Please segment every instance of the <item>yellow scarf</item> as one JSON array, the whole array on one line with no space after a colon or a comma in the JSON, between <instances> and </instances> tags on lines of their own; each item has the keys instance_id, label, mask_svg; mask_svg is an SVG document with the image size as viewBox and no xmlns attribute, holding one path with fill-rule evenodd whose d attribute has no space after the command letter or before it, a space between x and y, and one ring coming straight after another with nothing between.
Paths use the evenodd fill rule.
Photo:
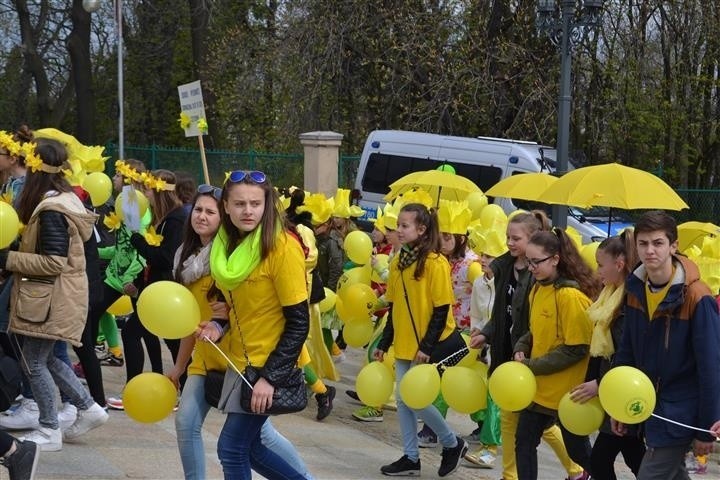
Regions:
<instances>
[{"instance_id":1,"label":"yellow scarf","mask_svg":"<svg viewBox=\"0 0 720 480\"><path fill-rule=\"evenodd\" d=\"M587 314L594 326L590 347L590 355L594 357L599 357L610 358L615 352L614 346L610 329L610 325L614 317L615 312L623 300L624 290L624 285L618 287L606 285L601 292L598 298L587 310Z\"/></svg>"}]
</instances>

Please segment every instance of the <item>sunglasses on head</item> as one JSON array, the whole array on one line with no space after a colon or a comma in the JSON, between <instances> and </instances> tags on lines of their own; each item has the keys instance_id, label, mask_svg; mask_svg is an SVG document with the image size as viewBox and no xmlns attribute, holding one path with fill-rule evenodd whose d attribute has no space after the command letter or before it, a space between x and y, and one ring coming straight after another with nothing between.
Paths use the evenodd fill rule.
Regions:
<instances>
[{"instance_id":1,"label":"sunglasses on head","mask_svg":"<svg viewBox=\"0 0 720 480\"><path fill-rule=\"evenodd\" d=\"M211 194L219 201L222 197L222 191L220 188L207 184L200 184L197 189L197 193L202 194Z\"/></svg>"},{"instance_id":2,"label":"sunglasses on head","mask_svg":"<svg viewBox=\"0 0 720 480\"><path fill-rule=\"evenodd\" d=\"M267 177L264 172L258 171L253 171L237 170L229 173L227 180L233 183L237 183L245 181L248 177L252 182L259 184L263 184L267 181Z\"/></svg>"}]
</instances>

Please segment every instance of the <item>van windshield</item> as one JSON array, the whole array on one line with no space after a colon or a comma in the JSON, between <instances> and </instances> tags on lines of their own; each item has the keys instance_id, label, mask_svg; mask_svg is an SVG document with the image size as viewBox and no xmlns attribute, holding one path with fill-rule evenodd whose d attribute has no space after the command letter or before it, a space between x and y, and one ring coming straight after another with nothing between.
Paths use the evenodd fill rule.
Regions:
<instances>
[{"instance_id":1,"label":"van windshield","mask_svg":"<svg viewBox=\"0 0 720 480\"><path fill-rule=\"evenodd\" d=\"M379 153L372 153L369 157L362 181L362 191L380 194L387 194L390 190L389 185L406 175L413 172L437 169L444 161L427 158L420 158ZM500 180L503 171L498 167L460 163L446 162L455 168L457 175L467 178L475 183L481 190L485 191Z\"/></svg>"}]
</instances>

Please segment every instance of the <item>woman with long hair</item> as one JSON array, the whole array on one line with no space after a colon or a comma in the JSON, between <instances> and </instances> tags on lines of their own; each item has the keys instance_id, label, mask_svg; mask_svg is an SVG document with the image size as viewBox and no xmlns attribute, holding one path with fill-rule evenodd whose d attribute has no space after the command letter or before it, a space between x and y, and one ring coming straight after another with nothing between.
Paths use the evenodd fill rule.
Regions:
<instances>
[{"instance_id":1,"label":"woman with long hair","mask_svg":"<svg viewBox=\"0 0 720 480\"><path fill-rule=\"evenodd\" d=\"M271 407L275 390L294 370L309 329L308 296L303 245L298 237L285 222L277 192L263 172L238 170L228 174L222 193L221 225L211 247L210 264L212 277L229 306L229 328L226 355L240 371L251 365L259 370L260 377L254 385L248 412L241 407L241 380L233 367L227 369L219 406L227 415L218 443L218 453L226 479L251 480L253 469L267 478L302 479L303 475L261 441L261 431L268 418L267 409Z\"/></svg>"},{"instance_id":2,"label":"woman with long hair","mask_svg":"<svg viewBox=\"0 0 720 480\"><path fill-rule=\"evenodd\" d=\"M514 348L514 359L527 365L535 376L537 383L537 392L531 404L520 412L516 435L516 456L518 479L523 480L536 480L538 474L537 447L545 430L557 423L557 412L560 399L584 378L589 358L589 349L592 327L585 311L599 291L600 283L564 230L553 228L550 232L544 231L536 232L530 239L525 252L529 268L535 280L530 294L529 331L519 339ZM591 448L588 438L571 433L561 425L562 436L569 456L591 474L590 457Z\"/></svg>"},{"instance_id":3,"label":"woman with long hair","mask_svg":"<svg viewBox=\"0 0 720 480\"><path fill-rule=\"evenodd\" d=\"M18 217L26 225L17 251L1 251L0 256L0 268L13 272L15 282L12 292L10 320L10 333L23 336L20 362L26 374L39 410L39 427L24 438L39 444L41 450L57 451L62 448L63 439L70 441L106 422L109 416L92 398L80 383L70 367L53 355L55 342L60 339L78 346L87 316L89 296L83 243L92 235L95 216L88 213L79 199L73 192L63 172L68 166L66 149L58 141L41 139L36 144L26 143L25 160L29 170L18 206ZM63 434L60 429L56 402L56 385L78 410L76 421Z\"/></svg>"}]
</instances>

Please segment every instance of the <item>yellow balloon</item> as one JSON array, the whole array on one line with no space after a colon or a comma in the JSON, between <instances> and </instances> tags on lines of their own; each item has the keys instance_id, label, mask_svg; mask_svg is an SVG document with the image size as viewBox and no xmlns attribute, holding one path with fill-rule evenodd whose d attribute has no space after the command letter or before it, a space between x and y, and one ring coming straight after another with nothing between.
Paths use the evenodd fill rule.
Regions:
<instances>
[{"instance_id":1,"label":"yellow balloon","mask_svg":"<svg viewBox=\"0 0 720 480\"><path fill-rule=\"evenodd\" d=\"M131 314L133 312L133 308L131 300L129 296L123 295L109 307L108 306L107 312L113 315L118 316L122 316Z\"/></svg>"},{"instance_id":2,"label":"yellow balloon","mask_svg":"<svg viewBox=\"0 0 720 480\"><path fill-rule=\"evenodd\" d=\"M572 433L582 436L591 434L599 429L605 417L605 413L598 397L594 397L584 403L579 403L572 400L568 391L562 398L559 403L558 412L559 419L564 427Z\"/></svg>"},{"instance_id":3,"label":"yellow balloon","mask_svg":"<svg viewBox=\"0 0 720 480\"><path fill-rule=\"evenodd\" d=\"M499 205L493 204L489 204L482 209L479 218L482 226L487 229L490 229L497 225L507 224L507 216L504 211Z\"/></svg>"},{"instance_id":4,"label":"yellow balloon","mask_svg":"<svg viewBox=\"0 0 720 480\"><path fill-rule=\"evenodd\" d=\"M361 283L366 285L370 285L371 267L368 263L368 265L356 267L348 270L343 273L338 281L336 292L341 295L342 290L354 284Z\"/></svg>"},{"instance_id":5,"label":"yellow balloon","mask_svg":"<svg viewBox=\"0 0 720 480\"><path fill-rule=\"evenodd\" d=\"M86 176L83 182L83 187L90 195L92 205L96 207L103 205L110 197L112 193L112 181L107 175L101 172L93 172Z\"/></svg>"},{"instance_id":6,"label":"yellow balloon","mask_svg":"<svg viewBox=\"0 0 720 480\"><path fill-rule=\"evenodd\" d=\"M386 254L376 254L375 257L376 263L373 267L371 274L371 281L381 284L385 283L379 275L378 272L379 271L387 270L389 263L389 256Z\"/></svg>"},{"instance_id":7,"label":"yellow balloon","mask_svg":"<svg viewBox=\"0 0 720 480\"><path fill-rule=\"evenodd\" d=\"M584 245L580 249L580 255L583 259L593 271L597 271L598 265L596 257L596 253L600 242L595 241Z\"/></svg>"},{"instance_id":8,"label":"yellow balloon","mask_svg":"<svg viewBox=\"0 0 720 480\"><path fill-rule=\"evenodd\" d=\"M169 339L179 339L192 334L200 323L200 308L193 294L183 285L170 281L158 281L145 288L140 295L137 302L137 311L139 319L148 330L159 337Z\"/></svg>"},{"instance_id":9,"label":"yellow balloon","mask_svg":"<svg viewBox=\"0 0 720 480\"><path fill-rule=\"evenodd\" d=\"M177 401L177 391L169 378L161 374L150 372L145 372L132 378L127 384L123 393L123 405L127 415L137 421L143 423L153 423L162 420L172 413Z\"/></svg>"},{"instance_id":10,"label":"yellow balloon","mask_svg":"<svg viewBox=\"0 0 720 480\"><path fill-rule=\"evenodd\" d=\"M20 224L18 216L14 208L10 204L0 200L0 248L6 248L17 238Z\"/></svg>"},{"instance_id":11,"label":"yellow balloon","mask_svg":"<svg viewBox=\"0 0 720 480\"><path fill-rule=\"evenodd\" d=\"M656 399L655 390L651 381L641 370L628 366L620 366L611 369L603 377L600 383L598 392L601 404L605 411L614 419L626 424L636 424L647 420L651 415L655 407Z\"/></svg>"},{"instance_id":12,"label":"yellow balloon","mask_svg":"<svg viewBox=\"0 0 720 480\"><path fill-rule=\"evenodd\" d=\"M360 399L365 405L374 406L379 406L388 401L393 391L393 376L389 369L381 362L374 361L363 367L357 376L355 385L357 393Z\"/></svg>"},{"instance_id":13,"label":"yellow balloon","mask_svg":"<svg viewBox=\"0 0 720 480\"><path fill-rule=\"evenodd\" d=\"M481 363L478 360L478 354L480 353L480 349L474 349L469 347L470 337L469 333L462 333L461 335L465 341L466 345L468 346L469 350L468 354L463 357L457 364L458 366L469 367L473 367L475 363Z\"/></svg>"},{"instance_id":14,"label":"yellow balloon","mask_svg":"<svg viewBox=\"0 0 720 480\"><path fill-rule=\"evenodd\" d=\"M369 343L373 334L374 328L373 323L369 318L363 321L355 321L351 323L346 323L343 329L343 338L347 344L353 347L361 348Z\"/></svg>"},{"instance_id":15,"label":"yellow balloon","mask_svg":"<svg viewBox=\"0 0 720 480\"><path fill-rule=\"evenodd\" d=\"M488 205L488 199L483 193L479 192L472 192L467 196L466 201L468 202L468 206L472 213L471 219L474 220L478 219L484 207Z\"/></svg>"},{"instance_id":16,"label":"yellow balloon","mask_svg":"<svg viewBox=\"0 0 720 480\"><path fill-rule=\"evenodd\" d=\"M338 315L343 322L347 324L357 320L362 322L368 319L373 311L378 297L369 285L358 283L347 286L338 294L342 304L342 308L337 310Z\"/></svg>"},{"instance_id":17,"label":"yellow balloon","mask_svg":"<svg viewBox=\"0 0 720 480\"><path fill-rule=\"evenodd\" d=\"M500 365L489 378L488 386L492 399L502 410L513 411L518 411L527 407L532 401L535 395L537 386L535 377L527 366L520 362L514 361L509 361Z\"/></svg>"},{"instance_id":18,"label":"yellow balloon","mask_svg":"<svg viewBox=\"0 0 720 480\"><path fill-rule=\"evenodd\" d=\"M477 262L473 262L468 266L467 273L467 279L470 284L473 284L475 280L479 277L483 275L482 266Z\"/></svg>"},{"instance_id":19,"label":"yellow balloon","mask_svg":"<svg viewBox=\"0 0 720 480\"><path fill-rule=\"evenodd\" d=\"M139 208L139 212L140 218L143 218L149 207L149 203L147 197L140 191L136 189L137 200ZM116 215L122 220L124 218L123 209L123 205L125 201L125 193L123 192L117 196L115 202L114 206Z\"/></svg>"},{"instance_id":20,"label":"yellow balloon","mask_svg":"<svg viewBox=\"0 0 720 480\"><path fill-rule=\"evenodd\" d=\"M446 403L454 410L458 412L470 414L478 411L487 408L487 387L485 383L478 372L470 368L458 366L455 366L445 369L441 381L441 392Z\"/></svg>"},{"instance_id":21,"label":"yellow balloon","mask_svg":"<svg viewBox=\"0 0 720 480\"><path fill-rule=\"evenodd\" d=\"M324 286L325 298L319 302L320 313L324 313L330 310L335 307L336 299L336 293Z\"/></svg>"},{"instance_id":22,"label":"yellow balloon","mask_svg":"<svg viewBox=\"0 0 720 480\"><path fill-rule=\"evenodd\" d=\"M400 397L407 406L413 409L422 409L430 405L437 397L440 392L441 383L439 374L435 365L431 364L419 364L410 368L400 381L399 388Z\"/></svg>"},{"instance_id":23,"label":"yellow balloon","mask_svg":"<svg viewBox=\"0 0 720 480\"><path fill-rule=\"evenodd\" d=\"M372 240L368 234L359 230L351 232L344 238L344 249L349 259L356 264L361 265L369 264L372 251Z\"/></svg>"}]
</instances>

